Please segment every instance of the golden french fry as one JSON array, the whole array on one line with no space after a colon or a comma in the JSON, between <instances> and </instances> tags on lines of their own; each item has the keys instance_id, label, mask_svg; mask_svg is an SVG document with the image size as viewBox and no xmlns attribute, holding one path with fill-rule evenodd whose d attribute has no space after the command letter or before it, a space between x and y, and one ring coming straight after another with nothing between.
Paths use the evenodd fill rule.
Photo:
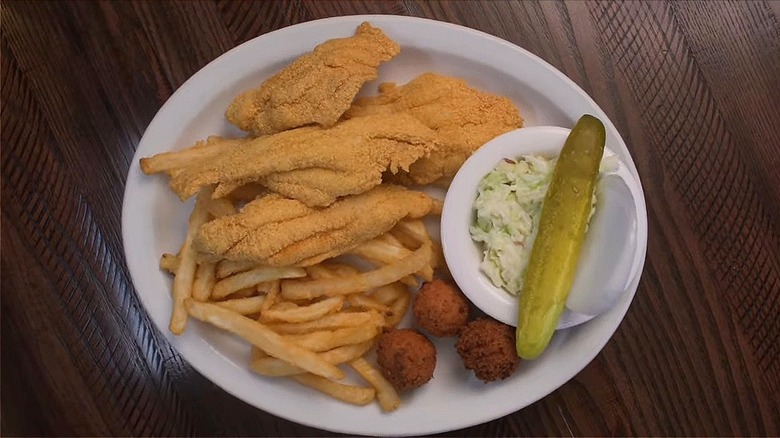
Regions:
<instances>
[{"instance_id":1,"label":"golden french fry","mask_svg":"<svg viewBox=\"0 0 780 438\"><path fill-rule=\"evenodd\" d=\"M386 234L390 234L393 238L401 243L403 247L408 249L413 250L417 249L421 244L411 235L405 230L395 227Z\"/></svg>"},{"instance_id":2,"label":"golden french fry","mask_svg":"<svg viewBox=\"0 0 780 438\"><path fill-rule=\"evenodd\" d=\"M282 360L270 356L255 348L252 353L251 369L255 372L262 375L274 377L288 376L305 373L305 371ZM336 365L348 362L358 358L365 354L374 344L370 341L360 343L347 345L339 347L320 353L319 356L327 362Z\"/></svg>"},{"instance_id":3,"label":"golden french fry","mask_svg":"<svg viewBox=\"0 0 780 438\"><path fill-rule=\"evenodd\" d=\"M344 277L326 278L315 280L286 280L282 282L282 296L287 299L295 300L300 299L309 299L325 295L344 295L376 288L396 281L415 272L428 263L430 259L431 246L427 244L422 246L407 257L397 262L372 271Z\"/></svg>"},{"instance_id":4,"label":"golden french fry","mask_svg":"<svg viewBox=\"0 0 780 438\"><path fill-rule=\"evenodd\" d=\"M299 307L298 305L292 302L286 301L281 301L283 302L278 302L274 304L271 308L272 309L283 311L288 311L296 309L300 308Z\"/></svg>"},{"instance_id":5,"label":"golden french fry","mask_svg":"<svg viewBox=\"0 0 780 438\"><path fill-rule=\"evenodd\" d=\"M347 296L347 301L351 307L362 309L375 310L384 315L390 315L393 311L391 308L376 300L368 296L359 293L357 294L352 294Z\"/></svg>"},{"instance_id":6,"label":"golden french fry","mask_svg":"<svg viewBox=\"0 0 780 438\"><path fill-rule=\"evenodd\" d=\"M344 277L361 273L362 271L356 267L352 265L343 263L328 263L324 265L334 276L339 277L339 276Z\"/></svg>"},{"instance_id":7,"label":"golden french fry","mask_svg":"<svg viewBox=\"0 0 780 438\"><path fill-rule=\"evenodd\" d=\"M198 265L195 276L192 293L192 298L199 301L207 301L210 296L216 280L215 277L215 263L203 262Z\"/></svg>"},{"instance_id":8,"label":"golden french fry","mask_svg":"<svg viewBox=\"0 0 780 438\"><path fill-rule=\"evenodd\" d=\"M280 334L302 334L324 330L331 330L339 328L359 326L371 322L376 325L382 324L385 320L380 315L372 311L367 312L341 312L325 316L316 320L299 323L282 323L268 324L268 327Z\"/></svg>"},{"instance_id":9,"label":"golden french fry","mask_svg":"<svg viewBox=\"0 0 780 438\"><path fill-rule=\"evenodd\" d=\"M300 268L287 267L283 268L273 267L260 267L244 272L223 279L216 283L211 296L215 299L220 299L238 290L249 287L253 287L260 283L272 280L286 278L296 278L306 276L306 271Z\"/></svg>"},{"instance_id":10,"label":"golden french fry","mask_svg":"<svg viewBox=\"0 0 780 438\"><path fill-rule=\"evenodd\" d=\"M380 237L364 242L348 252L359 256L373 262L381 264L389 264L404 258L411 254L412 251L402 246L397 246Z\"/></svg>"},{"instance_id":11,"label":"golden french fry","mask_svg":"<svg viewBox=\"0 0 780 438\"><path fill-rule=\"evenodd\" d=\"M223 299L230 300L234 299L247 298L255 296L259 294L255 287L250 287L241 289L223 298Z\"/></svg>"},{"instance_id":12,"label":"golden french fry","mask_svg":"<svg viewBox=\"0 0 780 438\"><path fill-rule=\"evenodd\" d=\"M301 347L312 351L319 352L326 351L344 345L360 343L373 339L379 332L378 326L372 323L368 323L360 326L313 332L305 334L295 335L284 335L285 339Z\"/></svg>"},{"instance_id":13,"label":"golden french fry","mask_svg":"<svg viewBox=\"0 0 780 438\"><path fill-rule=\"evenodd\" d=\"M431 260L429 260L427 264L419 271L416 273L425 281L432 281L433 279L433 269L431 265ZM417 284L413 285L417 287Z\"/></svg>"},{"instance_id":14,"label":"golden french fry","mask_svg":"<svg viewBox=\"0 0 780 438\"><path fill-rule=\"evenodd\" d=\"M371 258L382 261L384 263L391 263L408 256L412 251L403 246L395 245L382 236L372 240L365 242L352 250L351 252L362 257Z\"/></svg>"},{"instance_id":15,"label":"golden french fry","mask_svg":"<svg viewBox=\"0 0 780 438\"><path fill-rule=\"evenodd\" d=\"M432 252L433 256L430 264L431 268L436 269L440 267L446 268L446 264L444 258L443 249L440 243L432 241ZM425 281L431 281L430 279Z\"/></svg>"},{"instance_id":16,"label":"golden french fry","mask_svg":"<svg viewBox=\"0 0 780 438\"><path fill-rule=\"evenodd\" d=\"M140 161L141 170L146 174L153 174L163 172L170 172L178 168L186 167L199 162L215 158L230 149L246 141L246 138L229 139L216 136L211 136L204 140L197 142L194 146L182 150L158 154L151 157L143 158Z\"/></svg>"},{"instance_id":17,"label":"golden french fry","mask_svg":"<svg viewBox=\"0 0 780 438\"><path fill-rule=\"evenodd\" d=\"M422 220L417 219L413 220L405 220L398 222L394 228L403 233L408 235L412 239L416 241L418 245L431 241L429 234Z\"/></svg>"},{"instance_id":18,"label":"golden french fry","mask_svg":"<svg viewBox=\"0 0 780 438\"><path fill-rule=\"evenodd\" d=\"M394 302L403 294L408 290L405 286L396 282L381 287L376 289L368 295L374 300L388 306Z\"/></svg>"},{"instance_id":19,"label":"golden french fry","mask_svg":"<svg viewBox=\"0 0 780 438\"><path fill-rule=\"evenodd\" d=\"M272 281L258 285L258 290L261 285L266 289L266 296L267 298L263 305L261 309L261 314L271 308L277 301L278 296L280 293L280 286L281 288L280 280L272 280Z\"/></svg>"},{"instance_id":20,"label":"golden french fry","mask_svg":"<svg viewBox=\"0 0 780 438\"><path fill-rule=\"evenodd\" d=\"M183 303L192 296L192 290L197 267L195 250L192 246L193 239L200 226L208 220L210 214L203 206L203 200L211 195L212 186L200 190L192 212L189 217L187 233L179 255L179 265L174 278L172 291L173 299L173 308L169 328L172 333L178 335L183 333L186 329L187 313Z\"/></svg>"},{"instance_id":21,"label":"golden french fry","mask_svg":"<svg viewBox=\"0 0 780 438\"><path fill-rule=\"evenodd\" d=\"M159 264L160 269L172 274L175 274L176 270L177 270L180 263L179 256L167 253L164 253L161 257Z\"/></svg>"},{"instance_id":22,"label":"golden french fry","mask_svg":"<svg viewBox=\"0 0 780 438\"><path fill-rule=\"evenodd\" d=\"M338 383L319 376L307 373L290 377L301 384L312 388L332 397L351 404L360 405L365 405L372 402L375 398L376 392L374 388L350 385Z\"/></svg>"},{"instance_id":23,"label":"golden french fry","mask_svg":"<svg viewBox=\"0 0 780 438\"><path fill-rule=\"evenodd\" d=\"M417 219L415 220L408 220L400 221L393 229L393 235L399 236L406 246L410 248L415 248L427 244L432 246L431 257L427 264L418 274L421 277L426 281L433 281L433 268L438 265L438 253L441 249L440 246L435 245L431 238L425 225L421 220Z\"/></svg>"},{"instance_id":24,"label":"golden french fry","mask_svg":"<svg viewBox=\"0 0 780 438\"><path fill-rule=\"evenodd\" d=\"M242 260L238 261L232 260L221 260L217 265L216 276L221 279L229 276L236 273L247 271L258 266L256 262Z\"/></svg>"},{"instance_id":25,"label":"golden french fry","mask_svg":"<svg viewBox=\"0 0 780 438\"><path fill-rule=\"evenodd\" d=\"M391 307L393 310L392 315L386 318L385 323L387 326L394 327L398 325L405 315L409 307L411 300L411 294L407 288L403 288L403 290L399 297L392 303Z\"/></svg>"},{"instance_id":26,"label":"golden french fry","mask_svg":"<svg viewBox=\"0 0 780 438\"><path fill-rule=\"evenodd\" d=\"M358 274L360 270L353 266L340 263L319 263L321 264L312 265L304 268L306 271L308 276L313 279L332 278Z\"/></svg>"},{"instance_id":27,"label":"golden french fry","mask_svg":"<svg viewBox=\"0 0 780 438\"><path fill-rule=\"evenodd\" d=\"M240 314L243 315L248 315L260 313L263 305L267 297L262 295L244 298L239 298L216 302L214 304Z\"/></svg>"},{"instance_id":28,"label":"golden french fry","mask_svg":"<svg viewBox=\"0 0 780 438\"><path fill-rule=\"evenodd\" d=\"M400 248L407 249L402 242L395 237L392 233L388 232L375 237L375 240Z\"/></svg>"},{"instance_id":29,"label":"golden french fry","mask_svg":"<svg viewBox=\"0 0 780 438\"><path fill-rule=\"evenodd\" d=\"M328 269L323 267L322 264L317 264L315 265L308 266L303 269L307 272L307 277L311 279L331 278L335 277Z\"/></svg>"},{"instance_id":30,"label":"golden french fry","mask_svg":"<svg viewBox=\"0 0 780 438\"><path fill-rule=\"evenodd\" d=\"M257 292L268 295L272 291L276 289L278 293L280 286L280 280L271 280L264 282L258 283L255 288L256 288Z\"/></svg>"},{"instance_id":31,"label":"golden french fry","mask_svg":"<svg viewBox=\"0 0 780 438\"><path fill-rule=\"evenodd\" d=\"M307 306L302 306L290 309L285 309L271 308L263 312L261 316L264 320L274 320L288 322L302 322L314 320L333 312L341 307L344 301L344 297L331 297Z\"/></svg>"},{"instance_id":32,"label":"golden french fry","mask_svg":"<svg viewBox=\"0 0 780 438\"><path fill-rule=\"evenodd\" d=\"M376 389L376 397L383 411L390 412L398 408L401 404L401 400L397 392L390 382L375 368L369 364L370 363L361 357L351 361L350 366L356 371L370 384Z\"/></svg>"},{"instance_id":33,"label":"golden french fry","mask_svg":"<svg viewBox=\"0 0 780 438\"><path fill-rule=\"evenodd\" d=\"M350 253L362 257L376 265L382 265L391 264L409 256L413 252L402 246L399 241L397 245L391 241L382 238L378 238L373 240L365 242L357 247L350 251ZM416 273L428 281L432 280L433 272L431 266L426 266ZM400 281L410 287L416 287L418 282L413 275L403 277Z\"/></svg>"},{"instance_id":34,"label":"golden french fry","mask_svg":"<svg viewBox=\"0 0 780 438\"><path fill-rule=\"evenodd\" d=\"M185 303L187 312L194 318L211 324L221 329L226 330L239 336L255 346L271 355L312 373L325 377L336 379L344 378L343 372L337 367L321 359L316 353L301 347L282 336L274 332L264 325L237 313L214 304L202 303L188 298Z\"/></svg>"}]
</instances>

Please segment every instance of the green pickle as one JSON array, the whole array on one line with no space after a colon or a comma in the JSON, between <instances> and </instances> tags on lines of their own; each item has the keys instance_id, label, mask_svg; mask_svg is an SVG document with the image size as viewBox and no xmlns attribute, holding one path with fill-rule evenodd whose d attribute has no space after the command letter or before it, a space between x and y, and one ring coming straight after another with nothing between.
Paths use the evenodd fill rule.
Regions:
<instances>
[{"instance_id":1,"label":"green pickle","mask_svg":"<svg viewBox=\"0 0 780 438\"><path fill-rule=\"evenodd\" d=\"M524 359L536 359L546 348L554 333L570 291L590 215L592 197L596 184L605 144L605 128L600 120L590 115L583 115L578 121L567 138L554 169L551 182L542 207L537 237L532 248L519 305L516 339L516 348L518 356Z\"/></svg>"}]
</instances>

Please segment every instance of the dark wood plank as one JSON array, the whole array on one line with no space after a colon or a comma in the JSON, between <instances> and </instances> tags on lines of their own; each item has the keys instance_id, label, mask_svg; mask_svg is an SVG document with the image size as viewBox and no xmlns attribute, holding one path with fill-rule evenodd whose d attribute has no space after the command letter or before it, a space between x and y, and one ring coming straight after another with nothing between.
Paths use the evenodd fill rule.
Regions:
<instances>
[{"instance_id":1,"label":"dark wood plank","mask_svg":"<svg viewBox=\"0 0 780 438\"><path fill-rule=\"evenodd\" d=\"M635 303L610 343L578 376L545 399L509 416L445 435L451 436L544 435L780 435L780 359L780 134L776 128L780 120L780 8L776 2L415 1L297 1L249 2L222 1L130 2L4 2L2 6L2 120L0 158L2 166L2 340L2 435L230 435L305 436L331 434L279 419L236 400L191 369L154 328L136 297L123 261L120 219L124 179L137 142L164 101L195 72L233 46L288 25L331 16L362 13L411 15L452 22L493 34L528 49L568 75L600 104L626 140L642 177L648 208L650 231L647 261Z\"/></svg>"}]
</instances>

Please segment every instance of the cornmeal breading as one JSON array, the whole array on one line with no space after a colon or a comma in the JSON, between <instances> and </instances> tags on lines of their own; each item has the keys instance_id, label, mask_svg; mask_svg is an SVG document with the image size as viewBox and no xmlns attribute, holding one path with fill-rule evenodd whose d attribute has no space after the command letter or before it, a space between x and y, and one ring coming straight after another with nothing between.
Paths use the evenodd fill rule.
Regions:
<instances>
[{"instance_id":1,"label":"cornmeal breading","mask_svg":"<svg viewBox=\"0 0 780 438\"><path fill-rule=\"evenodd\" d=\"M271 266L308 266L341 254L392 229L400 220L420 218L440 208L440 202L421 192L412 191L396 185L380 185L362 194L343 198L323 209L309 207L298 201L287 199L275 194L265 196L249 203L237 214L218 218L203 225L195 237L194 246L205 258L239 260L247 260Z\"/></svg>"},{"instance_id":2,"label":"cornmeal breading","mask_svg":"<svg viewBox=\"0 0 780 438\"><path fill-rule=\"evenodd\" d=\"M236 97L226 111L226 118L241 129L255 135L264 135L312 124L328 127L336 123L350 105L364 83L377 78L377 69L380 63L391 59L400 52L399 46L378 29L366 22L360 25L353 37L329 40L317 46L312 52L302 56L265 82L259 87L245 92Z\"/></svg>"},{"instance_id":3,"label":"cornmeal breading","mask_svg":"<svg viewBox=\"0 0 780 438\"><path fill-rule=\"evenodd\" d=\"M328 129L306 127L261 137L238 144L216 157L195 162L189 166L169 171L171 188L182 199L188 198L207 185L234 182L241 185L251 181L259 182L286 196L300 200L311 206L327 206L341 196L362 193L381 183L383 173L394 174L408 169L412 163L436 150L440 143L436 134L409 114L400 113L353 118Z\"/></svg>"},{"instance_id":4,"label":"cornmeal breading","mask_svg":"<svg viewBox=\"0 0 780 438\"><path fill-rule=\"evenodd\" d=\"M436 132L442 142L442 146L427 157L416 161L409 170L389 179L403 183L425 185L444 178L451 178L469 156L486 142L499 135L523 126L523 120L514 104L508 98L470 88L464 80L432 73L424 73L405 85L397 86L393 83L381 84L379 95L357 99L345 114L347 119L369 115L388 114L407 112Z\"/></svg>"}]
</instances>

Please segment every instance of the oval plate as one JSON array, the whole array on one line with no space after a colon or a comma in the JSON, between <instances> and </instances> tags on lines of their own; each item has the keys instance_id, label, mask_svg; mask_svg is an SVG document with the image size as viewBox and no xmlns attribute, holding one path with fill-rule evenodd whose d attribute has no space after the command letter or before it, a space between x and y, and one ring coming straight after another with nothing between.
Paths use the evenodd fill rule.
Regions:
<instances>
[{"instance_id":1,"label":"oval plate","mask_svg":"<svg viewBox=\"0 0 780 438\"><path fill-rule=\"evenodd\" d=\"M403 396L403 406L391 414L382 413L376 403L362 408L344 404L287 380L261 378L248 370L249 350L247 343L191 319L185 334L175 337L167 329L171 308L171 279L157 268L161 253L177 251L183 239L192 202L183 203L168 189L165 177L143 175L138 165L139 158L188 146L209 135L240 135L224 118L224 110L235 95L258 84L288 63L327 39L350 36L361 22L369 20L401 45L403 53L381 67L379 80L364 87L363 93L374 94L378 83L388 81L404 83L426 70L464 78L474 87L507 96L517 104L528 126L549 125L569 127L584 113L594 114L605 122L608 140L638 182L638 174L624 142L604 113L580 88L549 64L513 44L481 32L451 24L417 18L390 16L347 16L314 21L292 26L258 37L227 52L200 70L174 93L152 121L139 144L128 174L123 207L122 230L127 262L137 293L154 323L178 352L200 373L236 397L267 412L309 426L351 434L380 435L429 434L471 426L507 415L540 399L571 379L598 354L620 323L633 298L640 278L636 277L617 306L589 323L559 332L545 354L535 361L522 363L518 371L506 381L485 385L464 369L453 347L453 340L437 340L438 362L433 381L418 390ZM639 238L640 251L645 254L647 231L644 199L640 199Z\"/></svg>"}]
</instances>

